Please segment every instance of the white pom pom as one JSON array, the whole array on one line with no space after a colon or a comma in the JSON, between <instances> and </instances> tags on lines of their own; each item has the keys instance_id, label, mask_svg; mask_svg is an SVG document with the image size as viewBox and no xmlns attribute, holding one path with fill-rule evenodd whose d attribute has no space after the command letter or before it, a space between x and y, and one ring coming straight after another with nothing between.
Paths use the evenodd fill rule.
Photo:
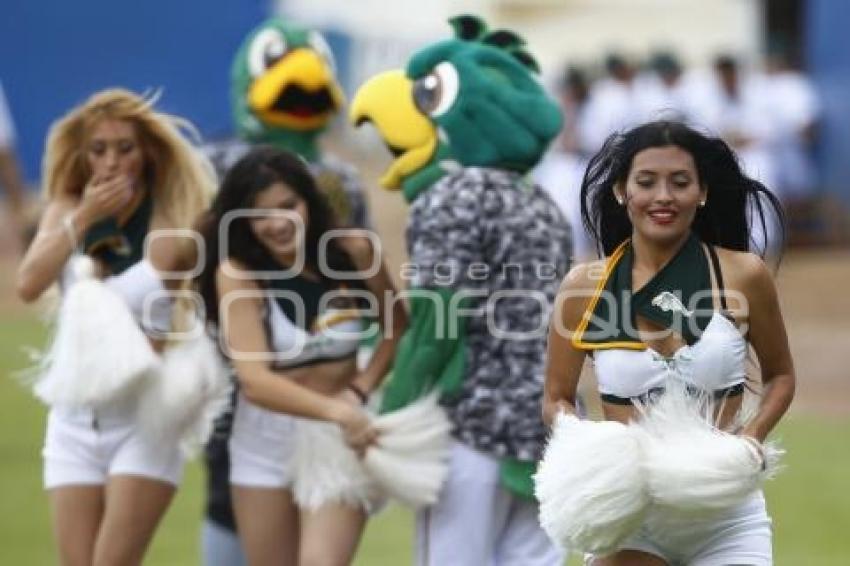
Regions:
<instances>
[{"instance_id":1,"label":"white pom pom","mask_svg":"<svg viewBox=\"0 0 850 566\"><path fill-rule=\"evenodd\" d=\"M662 396L649 405L641 408L642 418L634 426L641 432L640 436L645 455L644 464L648 480L649 491L654 503L685 513L704 514L733 507L743 502L762 486L763 482L774 473L781 452L771 445L765 446L765 458L751 440L719 430L713 423L716 403L704 396L696 396L678 383L670 383Z\"/></svg>"},{"instance_id":2,"label":"white pom pom","mask_svg":"<svg viewBox=\"0 0 850 566\"><path fill-rule=\"evenodd\" d=\"M158 367L159 359L122 299L97 279L84 279L73 284L64 298L57 317L55 333L41 363L43 371L34 388L36 395L49 405L72 406L95 406L104 404L124 396L136 388Z\"/></svg>"},{"instance_id":3,"label":"white pom pom","mask_svg":"<svg viewBox=\"0 0 850 566\"><path fill-rule=\"evenodd\" d=\"M94 260L90 256L79 254L71 257L69 269L70 269L71 281L75 282L93 279L96 277L96 265Z\"/></svg>"},{"instance_id":4,"label":"white pom pom","mask_svg":"<svg viewBox=\"0 0 850 566\"><path fill-rule=\"evenodd\" d=\"M137 414L137 421L143 434L156 442L173 442L178 438L183 454L188 457L193 455L207 440L212 431L214 421L229 405L232 386L229 369L223 362L213 341L207 335L202 334L171 347L164 352L161 370L151 381L140 398Z\"/></svg>"},{"instance_id":5,"label":"white pom pom","mask_svg":"<svg viewBox=\"0 0 850 566\"><path fill-rule=\"evenodd\" d=\"M433 504L437 499L448 471L451 425L434 394L402 409L375 418L374 423L380 434L375 445L370 447L362 462L345 443L341 433L336 425L298 418L296 432L294 495L298 504L314 510L327 502L340 502L372 509L379 505L383 496L390 496L405 504L415 507Z\"/></svg>"},{"instance_id":6,"label":"white pom pom","mask_svg":"<svg viewBox=\"0 0 850 566\"><path fill-rule=\"evenodd\" d=\"M293 495L300 508L315 510L328 503L341 503L370 510L380 504L380 494L373 481L369 477L356 454L345 442L338 426L330 423L299 418L296 420L295 437Z\"/></svg>"},{"instance_id":7,"label":"white pom pom","mask_svg":"<svg viewBox=\"0 0 850 566\"><path fill-rule=\"evenodd\" d=\"M640 464L641 454L639 442L630 427L612 421L597 422L580 420L573 416L558 414L551 436L535 477L535 494L540 503L540 523L553 542L568 550L596 554L604 554L615 550L620 542L638 527L649 502L643 469Z\"/></svg>"},{"instance_id":8,"label":"white pom pom","mask_svg":"<svg viewBox=\"0 0 850 566\"><path fill-rule=\"evenodd\" d=\"M417 508L435 503L447 474L451 442L451 424L443 409L437 404L437 395L431 395L397 411L376 417L374 423L380 434L375 446L367 451L363 464L370 475L386 494L407 505Z\"/></svg>"}]
</instances>

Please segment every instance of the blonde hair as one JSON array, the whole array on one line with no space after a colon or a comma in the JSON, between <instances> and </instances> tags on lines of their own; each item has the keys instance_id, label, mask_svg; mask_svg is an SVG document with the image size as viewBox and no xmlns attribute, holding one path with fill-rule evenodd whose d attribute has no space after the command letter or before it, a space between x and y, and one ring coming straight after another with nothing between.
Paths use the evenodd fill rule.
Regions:
<instances>
[{"instance_id":1,"label":"blonde hair","mask_svg":"<svg viewBox=\"0 0 850 566\"><path fill-rule=\"evenodd\" d=\"M190 228L209 203L215 190L215 175L209 161L189 143L183 132L198 140L197 131L187 120L153 110L157 96L141 96L124 89L114 88L95 93L85 102L52 124L48 136L42 167L43 192L48 201L63 195L80 195L91 175L85 151L87 138L102 120L121 120L134 124L144 156L144 170L154 204L154 217L165 221L169 228Z\"/></svg>"},{"instance_id":2,"label":"blonde hair","mask_svg":"<svg viewBox=\"0 0 850 566\"><path fill-rule=\"evenodd\" d=\"M168 229L192 229L195 223L211 202L216 186L214 169L206 157L189 142L187 135L197 140L201 137L189 121L153 110L158 95L141 96L124 89L115 88L98 92L51 125L42 166L43 195L49 200L68 195L79 197L92 174L86 156L87 139L102 120L122 120L134 125L144 157L144 176L153 199L153 222L163 222ZM172 318L172 330L185 331L192 327L193 303L184 297L177 297ZM186 280L181 287L187 289L192 282ZM188 247L188 243L182 241L178 245Z\"/></svg>"}]
</instances>

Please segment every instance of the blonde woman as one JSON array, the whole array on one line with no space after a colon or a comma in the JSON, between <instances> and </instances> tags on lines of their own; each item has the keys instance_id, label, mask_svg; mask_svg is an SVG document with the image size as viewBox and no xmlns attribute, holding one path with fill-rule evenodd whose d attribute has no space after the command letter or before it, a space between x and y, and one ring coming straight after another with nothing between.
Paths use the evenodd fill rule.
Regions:
<instances>
[{"instance_id":1,"label":"blonde woman","mask_svg":"<svg viewBox=\"0 0 850 566\"><path fill-rule=\"evenodd\" d=\"M67 292L72 255L83 254L94 260L95 272L119 297L158 350L164 333L171 329L172 309L169 300L150 301L152 294L181 285L179 280L164 282L159 273L184 269L194 261L172 237L145 239L153 230L189 229L208 202L214 188L211 170L180 132L190 126L185 121L155 111L151 101L123 89L111 89L97 93L53 124L48 136L42 174L47 205L36 236L19 267L17 284L19 296L26 302L34 301L56 282ZM176 442L154 442L138 432L133 394L92 405L51 402L44 451L44 476L62 565L105 565L140 564L156 527L171 500L182 471L183 459ZM114 329L107 325L102 330L105 338Z\"/></svg>"}]
</instances>

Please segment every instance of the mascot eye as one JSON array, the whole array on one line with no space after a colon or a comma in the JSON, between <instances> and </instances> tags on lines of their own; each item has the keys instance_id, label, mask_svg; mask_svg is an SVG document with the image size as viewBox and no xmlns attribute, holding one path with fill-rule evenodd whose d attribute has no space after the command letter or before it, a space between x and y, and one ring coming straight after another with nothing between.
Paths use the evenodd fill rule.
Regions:
<instances>
[{"instance_id":1,"label":"mascot eye","mask_svg":"<svg viewBox=\"0 0 850 566\"><path fill-rule=\"evenodd\" d=\"M459 86L459 76L457 70L451 63L444 62L437 65L431 73L415 81L413 88L413 95L415 104L420 111L432 117L437 117L449 110L458 96Z\"/></svg>"},{"instance_id":2,"label":"mascot eye","mask_svg":"<svg viewBox=\"0 0 850 566\"><path fill-rule=\"evenodd\" d=\"M323 58L330 68L331 72L335 74L336 72L336 66L334 57L329 45L323 36L319 33L315 31L311 31L308 38L308 45L312 48Z\"/></svg>"},{"instance_id":3,"label":"mascot eye","mask_svg":"<svg viewBox=\"0 0 850 566\"><path fill-rule=\"evenodd\" d=\"M286 43L281 33L275 29L266 29L259 32L252 42L249 48L248 59L248 64L251 75L255 77L260 76L286 53Z\"/></svg>"}]
</instances>

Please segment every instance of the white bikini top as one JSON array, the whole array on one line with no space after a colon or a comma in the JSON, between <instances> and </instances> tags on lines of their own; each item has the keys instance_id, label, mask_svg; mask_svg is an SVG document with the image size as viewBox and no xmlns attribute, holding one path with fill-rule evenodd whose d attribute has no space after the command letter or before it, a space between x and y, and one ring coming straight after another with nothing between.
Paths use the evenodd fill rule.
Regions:
<instances>
[{"instance_id":1,"label":"white bikini top","mask_svg":"<svg viewBox=\"0 0 850 566\"><path fill-rule=\"evenodd\" d=\"M362 335L360 312L353 309L337 309L320 313L315 319L309 332L299 327L288 318L274 298L267 298L267 314L269 341L275 355L274 367L280 369L342 359L355 355L359 346Z\"/></svg>"},{"instance_id":2,"label":"white bikini top","mask_svg":"<svg viewBox=\"0 0 850 566\"><path fill-rule=\"evenodd\" d=\"M621 348L601 349L593 353L593 359L600 395L603 401L619 404L631 404L632 399L644 397L663 389L666 381L672 379L683 381L689 388L710 393L717 397L742 393L747 376L746 371L747 343L731 318L726 315L728 311L722 272L719 260L712 245L708 249L719 294L721 310L715 310L701 335L693 344L681 346L672 356L664 356L650 347L638 350Z\"/></svg>"},{"instance_id":3,"label":"white bikini top","mask_svg":"<svg viewBox=\"0 0 850 566\"><path fill-rule=\"evenodd\" d=\"M110 289L121 296L134 318L147 333L167 333L171 328L173 300L169 295L156 269L148 259L143 259L116 275L111 275L103 279L103 283ZM80 278L80 271L89 268L80 262L93 261L89 258L78 254L72 257L66 264L60 280L60 286L64 292Z\"/></svg>"},{"instance_id":4,"label":"white bikini top","mask_svg":"<svg viewBox=\"0 0 850 566\"><path fill-rule=\"evenodd\" d=\"M747 343L735 325L725 316L719 312L715 312L699 339L694 344L681 346L671 357L664 357L653 349L633 350L612 348L594 352L593 361L602 400L618 403L617 399L630 399L643 396L655 390L663 388L665 381L671 378L678 379L695 388L710 392L734 391L746 381L746 367Z\"/></svg>"}]
</instances>

